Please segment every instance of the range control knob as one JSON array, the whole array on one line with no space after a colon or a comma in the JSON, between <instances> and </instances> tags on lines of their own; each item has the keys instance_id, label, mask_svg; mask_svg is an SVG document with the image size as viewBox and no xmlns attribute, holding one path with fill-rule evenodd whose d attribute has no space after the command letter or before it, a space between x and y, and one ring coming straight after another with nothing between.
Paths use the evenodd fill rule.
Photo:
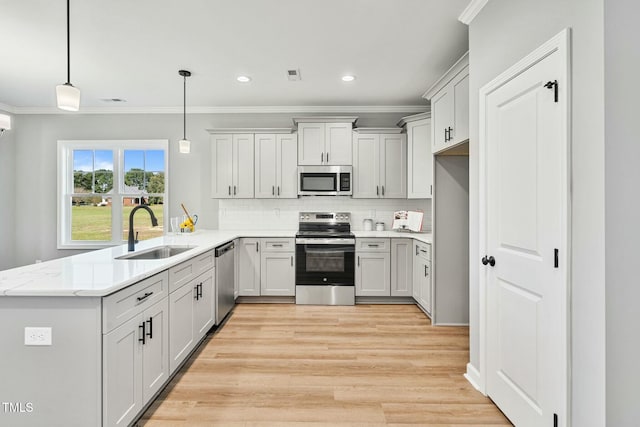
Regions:
<instances>
[{"instance_id":1,"label":"range control knob","mask_svg":"<svg viewBox=\"0 0 640 427\"><path fill-rule=\"evenodd\" d=\"M301 215L300 218L302 220L304 220L304 215Z\"/></svg>"}]
</instances>

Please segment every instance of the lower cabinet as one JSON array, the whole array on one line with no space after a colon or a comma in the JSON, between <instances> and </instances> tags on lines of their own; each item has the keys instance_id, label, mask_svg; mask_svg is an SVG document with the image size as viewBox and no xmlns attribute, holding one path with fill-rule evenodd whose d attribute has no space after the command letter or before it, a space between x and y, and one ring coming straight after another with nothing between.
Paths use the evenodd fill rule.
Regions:
<instances>
[{"instance_id":1,"label":"lower cabinet","mask_svg":"<svg viewBox=\"0 0 640 427\"><path fill-rule=\"evenodd\" d=\"M103 335L103 420L105 426L126 426L136 417L144 406L160 389L169 377L169 310L168 299L165 295L163 299L150 306L109 332Z\"/></svg>"},{"instance_id":2,"label":"lower cabinet","mask_svg":"<svg viewBox=\"0 0 640 427\"><path fill-rule=\"evenodd\" d=\"M238 285L238 296L260 296L260 266L261 262L260 253L260 239L254 238L241 238L236 248L237 270L236 274Z\"/></svg>"},{"instance_id":3,"label":"lower cabinet","mask_svg":"<svg viewBox=\"0 0 640 427\"><path fill-rule=\"evenodd\" d=\"M413 258L412 254L413 248L413 240L404 238L392 238L391 243L391 296L395 296L412 297L413 271Z\"/></svg>"},{"instance_id":4,"label":"lower cabinet","mask_svg":"<svg viewBox=\"0 0 640 427\"><path fill-rule=\"evenodd\" d=\"M391 258L389 245L390 239L386 238L380 239L366 238L356 239L356 259L355 282L355 296L391 296Z\"/></svg>"},{"instance_id":5,"label":"lower cabinet","mask_svg":"<svg viewBox=\"0 0 640 427\"><path fill-rule=\"evenodd\" d=\"M238 253L237 272L239 296L295 296L295 243L293 238L241 238Z\"/></svg>"},{"instance_id":6,"label":"lower cabinet","mask_svg":"<svg viewBox=\"0 0 640 427\"><path fill-rule=\"evenodd\" d=\"M432 312L432 293L431 270L431 246L425 243L414 241L413 295L415 300L430 316Z\"/></svg>"},{"instance_id":7,"label":"lower cabinet","mask_svg":"<svg viewBox=\"0 0 640 427\"><path fill-rule=\"evenodd\" d=\"M294 252L273 252L263 251L261 258L261 284L260 291L262 296L295 296L295 273Z\"/></svg>"},{"instance_id":8,"label":"lower cabinet","mask_svg":"<svg viewBox=\"0 0 640 427\"><path fill-rule=\"evenodd\" d=\"M170 372L172 373L176 370L215 322L215 296L214 269L211 269L186 283L171 293L169 297L169 307L171 314L169 327L170 345Z\"/></svg>"}]
</instances>

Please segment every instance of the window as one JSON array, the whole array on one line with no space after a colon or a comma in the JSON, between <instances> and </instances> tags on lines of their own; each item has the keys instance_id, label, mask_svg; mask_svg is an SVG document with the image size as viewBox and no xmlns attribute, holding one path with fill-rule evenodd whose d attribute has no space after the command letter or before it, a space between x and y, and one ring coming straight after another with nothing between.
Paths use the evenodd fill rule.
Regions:
<instances>
[{"instance_id":1,"label":"window","mask_svg":"<svg viewBox=\"0 0 640 427\"><path fill-rule=\"evenodd\" d=\"M147 212L136 213L134 220L134 227L140 240L162 236L164 231L167 205L167 155L168 141L163 140L130 141L58 141L58 248L98 248L123 244L128 236L129 216L135 205L146 204L150 206L158 220L158 226L153 228Z\"/></svg>"}]
</instances>

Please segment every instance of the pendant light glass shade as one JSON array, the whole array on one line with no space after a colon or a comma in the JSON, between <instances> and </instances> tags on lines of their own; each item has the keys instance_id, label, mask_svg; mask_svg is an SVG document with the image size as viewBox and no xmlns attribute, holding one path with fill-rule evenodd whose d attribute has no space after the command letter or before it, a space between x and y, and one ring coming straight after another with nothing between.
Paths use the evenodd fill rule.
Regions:
<instances>
[{"instance_id":1,"label":"pendant light glass shade","mask_svg":"<svg viewBox=\"0 0 640 427\"><path fill-rule=\"evenodd\" d=\"M189 154L190 152L190 141L186 139L183 139L179 141L179 152L185 154Z\"/></svg>"},{"instance_id":2,"label":"pendant light glass shade","mask_svg":"<svg viewBox=\"0 0 640 427\"><path fill-rule=\"evenodd\" d=\"M63 110L70 111L78 111L80 103L80 90L69 83L58 85L56 87L57 103L57 107Z\"/></svg>"},{"instance_id":3,"label":"pendant light glass shade","mask_svg":"<svg viewBox=\"0 0 640 427\"><path fill-rule=\"evenodd\" d=\"M0 132L11 129L11 116L3 114L0 114Z\"/></svg>"}]
</instances>

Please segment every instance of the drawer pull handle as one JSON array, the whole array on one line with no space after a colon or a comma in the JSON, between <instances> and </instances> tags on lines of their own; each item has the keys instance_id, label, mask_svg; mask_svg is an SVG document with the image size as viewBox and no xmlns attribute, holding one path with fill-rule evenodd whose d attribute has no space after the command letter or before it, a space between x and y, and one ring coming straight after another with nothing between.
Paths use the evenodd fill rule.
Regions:
<instances>
[{"instance_id":1,"label":"drawer pull handle","mask_svg":"<svg viewBox=\"0 0 640 427\"><path fill-rule=\"evenodd\" d=\"M369 247L376 247L376 248L380 246L377 244L368 244Z\"/></svg>"},{"instance_id":2,"label":"drawer pull handle","mask_svg":"<svg viewBox=\"0 0 640 427\"><path fill-rule=\"evenodd\" d=\"M427 253L427 251L423 249L420 249L420 252Z\"/></svg>"},{"instance_id":3,"label":"drawer pull handle","mask_svg":"<svg viewBox=\"0 0 640 427\"><path fill-rule=\"evenodd\" d=\"M137 301L140 302L146 299L154 293L152 292L146 292L143 296L139 297L137 297Z\"/></svg>"},{"instance_id":4,"label":"drawer pull handle","mask_svg":"<svg viewBox=\"0 0 640 427\"><path fill-rule=\"evenodd\" d=\"M283 244L272 244L273 247L283 247Z\"/></svg>"}]
</instances>

